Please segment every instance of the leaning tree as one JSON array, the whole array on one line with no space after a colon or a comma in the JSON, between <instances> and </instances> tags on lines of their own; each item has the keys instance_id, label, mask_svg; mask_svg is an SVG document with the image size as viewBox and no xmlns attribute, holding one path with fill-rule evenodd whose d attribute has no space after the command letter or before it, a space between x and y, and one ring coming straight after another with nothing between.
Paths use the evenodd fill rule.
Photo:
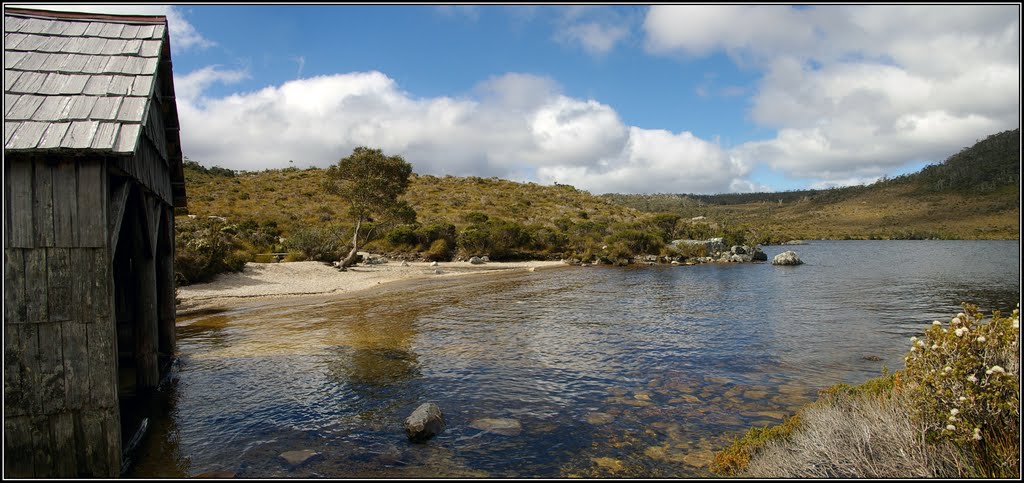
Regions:
<instances>
[{"instance_id":1,"label":"leaning tree","mask_svg":"<svg viewBox=\"0 0 1024 483\"><path fill-rule=\"evenodd\" d=\"M355 220L351 252L339 263L343 269L355 265L360 239L368 240L375 229L391 223L415 223L416 212L404 201L398 199L406 191L412 171L412 166L399 155L385 156L380 149L357 147L352 153L328 168L324 188L327 193L339 195L350 202L349 213ZM374 222L373 227L365 227L370 222Z\"/></svg>"}]
</instances>

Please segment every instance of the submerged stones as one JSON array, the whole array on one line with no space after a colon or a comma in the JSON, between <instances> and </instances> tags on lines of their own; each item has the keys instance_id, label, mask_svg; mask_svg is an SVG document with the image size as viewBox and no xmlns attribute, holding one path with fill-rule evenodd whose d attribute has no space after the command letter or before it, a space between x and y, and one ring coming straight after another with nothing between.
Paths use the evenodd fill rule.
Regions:
<instances>
[{"instance_id":1,"label":"submerged stones","mask_svg":"<svg viewBox=\"0 0 1024 483\"><path fill-rule=\"evenodd\" d=\"M798 256L795 251L785 251L775 256L772 261L772 265L791 265L789 266L799 265L803 263Z\"/></svg>"},{"instance_id":2,"label":"submerged stones","mask_svg":"<svg viewBox=\"0 0 1024 483\"><path fill-rule=\"evenodd\" d=\"M278 456L292 467L296 467L308 462L321 454L311 450L305 449L303 450L286 451Z\"/></svg>"},{"instance_id":3,"label":"submerged stones","mask_svg":"<svg viewBox=\"0 0 1024 483\"><path fill-rule=\"evenodd\" d=\"M409 440L415 442L424 442L441 432L445 426L444 416L439 407L434 403L425 403L416 408L404 422L404 426Z\"/></svg>"},{"instance_id":4,"label":"submerged stones","mask_svg":"<svg viewBox=\"0 0 1024 483\"><path fill-rule=\"evenodd\" d=\"M586 415L586 420L588 424L595 425L601 425L608 424L614 421L615 417L611 414L600 412L591 412Z\"/></svg>"},{"instance_id":5,"label":"submerged stones","mask_svg":"<svg viewBox=\"0 0 1024 483\"><path fill-rule=\"evenodd\" d=\"M517 420L509 418L483 418L471 421L470 426L476 429L482 430L491 433L508 436L517 436L522 430L522 424Z\"/></svg>"}]
</instances>

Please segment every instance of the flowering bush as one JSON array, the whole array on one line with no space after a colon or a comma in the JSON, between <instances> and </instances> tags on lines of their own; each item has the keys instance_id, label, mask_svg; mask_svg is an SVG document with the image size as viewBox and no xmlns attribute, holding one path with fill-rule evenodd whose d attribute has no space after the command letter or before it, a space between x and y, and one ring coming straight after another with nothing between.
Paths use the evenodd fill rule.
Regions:
<instances>
[{"instance_id":1,"label":"flowering bush","mask_svg":"<svg viewBox=\"0 0 1024 483\"><path fill-rule=\"evenodd\" d=\"M754 428L717 455L710 469L721 476L812 478L841 477L872 478L917 477L968 477L1007 478L1019 475L1020 422L1019 415L1019 357L1020 352L1019 305L1008 318L995 311L987 321L975 305L963 304L963 310L948 323L934 321L921 337L912 337L905 368L856 386L838 385L819 392L820 399L801 408L794 417L779 426L760 430Z\"/></svg>"},{"instance_id":2,"label":"flowering bush","mask_svg":"<svg viewBox=\"0 0 1024 483\"><path fill-rule=\"evenodd\" d=\"M1017 440L1019 436L1019 305L1008 318L995 312L987 322L976 306L964 303L964 311L952 318L948 324L936 321L926 330L923 338L911 337L912 348L905 358L906 368L899 376L900 385L909 395L916 418L921 424L930 443L949 443L978 459L977 463L989 469L1015 463L1019 449L1015 445L1010 455L999 449L1007 439Z\"/></svg>"}]
</instances>

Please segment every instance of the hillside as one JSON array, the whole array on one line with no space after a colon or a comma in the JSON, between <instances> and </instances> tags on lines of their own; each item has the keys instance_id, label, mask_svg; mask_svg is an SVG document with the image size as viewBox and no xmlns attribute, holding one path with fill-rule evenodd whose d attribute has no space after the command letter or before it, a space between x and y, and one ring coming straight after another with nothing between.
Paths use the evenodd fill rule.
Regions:
<instances>
[{"instance_id":1,"label":"hillside","mask_svg":"<svg viewBox=\"0 0 1024 483\"><path fill-rule=\"evenodd\" d=\"M779 242L791 239L906 239L929 238L952 239L1017 239L1019 234L1020 133L1019 129L993 135L935 165L931 165L918 172L876 182L870 185L820 190L806 190L770 193L744 193L708 195L661 194L649 195L603 195L607 200L643 211L676 213L686 217L703 216L716 221L745 225L766 241Z\"/></svg>"},{"instance_id":2,"label":"hillside","mask_svg":"<svg viewBox=\"0 0 1024 483\"><path fill-rule=\"evenodd\" d=\"M559 220L578 222L584 220L599 223L631 222L648 216L638 211L576 189L569 185L543 186L532 183L520 183L494 178L436 176L412 174L409 190L403 197L417 211L417 221L423 225L449 223L460 229L470 226L473 212L525 225L537 224L554 227ZM347 224L352 222L347 215L348 203L340 197L324 193L320 187L327 170L312 168L301 170L294 168L235 173L221 168L206 169L194 162L187 162L185 171L189 214L199 216L220 216L239 224L251 219L257 223L274 222L285 237L299 228L324 224Z\"/></svg>"}]
</instances>

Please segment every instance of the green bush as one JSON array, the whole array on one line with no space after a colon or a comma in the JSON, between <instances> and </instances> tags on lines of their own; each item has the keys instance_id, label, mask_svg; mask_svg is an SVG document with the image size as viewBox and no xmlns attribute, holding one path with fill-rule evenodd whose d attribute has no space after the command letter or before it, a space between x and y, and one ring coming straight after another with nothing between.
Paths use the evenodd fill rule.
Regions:
<instances>
[{"instance_id":1,"label":"green bush","mask_svg":"<svg viewBox=\"0 0 1024 483\"><path fill-rule=\"evenodd\" d=\"M240 272L244 267L245 263L251 259L251 254L242 250L241 244L237 237L237 227L215 218L194 218L182 217L176 220L175 253L175 276L179 285L187 285L211 280L217 274L227 272Z\"/></svg>"},{"instance_id":2,"label":"green bush","mask_svg":"<svg viewBox=\"0 0 1024 483\"><path fill-rule=\"evenodd\" d=\"M286 238L283 244L285 250L289 252L298 252L307 260L312 260L326 262L339 261L347 252L349 247L347 240L350 234L342 227L334 225L316 226L299 229Z\"/></svg>"},{"instance_id":3,"label":"green bush","mask_svg":"<svg viewBox=\"0 0 1024 483\"><path fill-rule=\"evenodd\" d=\"M1008 438L1015 440L1019 438L1019 308L1009 317L1002 317L997 311L987 323L976 306L964 303L964 310L945 325L936 320L921 338L912 337L912 347L906 358L906 367L900 380L904 382L914 404L915 416L924 426L927 438L932 443L949 442L963 450L963 456L988 477L1015 474L1018 449L1006 455L1001 442Z\"/></svg>"},{"instance_id":4,"label":"green bush","mask_svg":"<svg viewBox=\"0 0 1024 483\"><path fill-rule=\"evenodd\" d=\"M458 236L458 247L468 255L486 255L495 260L507 259L521 256L524 251L529 250L532 244L532 239L529 231L520 224L501 219L493 218L483 223L478 223L467 228Z\"/></svg>"},{"instance_id":5,"label":"green bush","mask_svg":"<svg viewBox=\"0 0 1024 483\"><path fill-rule=\"evenodd\" d=\"M454 250L454 245L447 239L442 238L434 240L434 241L429 248L423 255L426 259L433 261L451 261Z\"/></svg>"},{"instance_id":6,"label":"green bush","mask_svg":"<svg viewBox=\"0 0 1024 483\"><path fill-rule=\"evenodd\" d=\"M712 470L720 475L768 478L812 478L835 477L866 478L919 477L961 478L965 477L1012 478L1020 474L1019 363L1020 356L1019 307L1007 318L996 312L987 323L976 305L964 304L964 310L946 324L935 320L921 338L912 337L905 368L855 386L841 384L822 391L818 400L799 409L797 415L779 427L748 431L747 435L716 455Z\"/></svg>"},{"instance_id":7,"label":"green bush","mask_svg":"<svg viewBox=\"0 0 1024 483\"><path fill-rule=\"evenodd\" d=\"M631 258L637 255L648 254L655 254L659 253L664 244L661 234L656 231L644 231L635 227L617 227L618 229L613 228L613 233L605 238L605 242L609 245L621 246L624 251L629 254L624 258Z\"/></svg>"}]
</instances>

